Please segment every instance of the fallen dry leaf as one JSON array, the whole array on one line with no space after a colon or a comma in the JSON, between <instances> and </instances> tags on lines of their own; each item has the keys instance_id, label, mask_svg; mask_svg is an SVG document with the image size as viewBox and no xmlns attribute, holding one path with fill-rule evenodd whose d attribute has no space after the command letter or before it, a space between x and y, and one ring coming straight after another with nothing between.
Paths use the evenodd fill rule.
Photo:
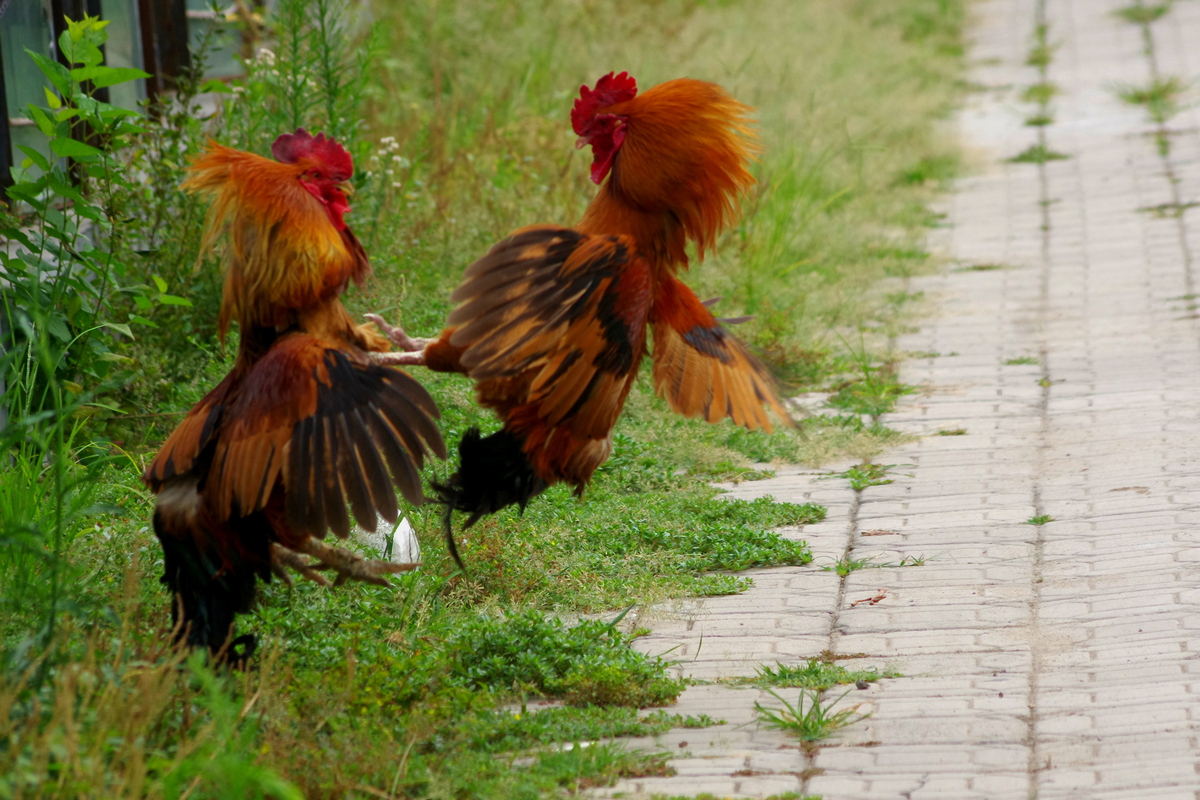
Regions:
<instances>
[{"instance_id":1,"label":"fallen dry leaf","mask_svg":"<svg viewBox=\"0 0 1200 800\"><path fill-rule=\"evenodd\" d=\"M885 599L888 594L887 589L880 589L874 596L858 600L851 603L851 607L854 607L862 603L867 603L872 606Z\"/></svg>"}]
</instances>

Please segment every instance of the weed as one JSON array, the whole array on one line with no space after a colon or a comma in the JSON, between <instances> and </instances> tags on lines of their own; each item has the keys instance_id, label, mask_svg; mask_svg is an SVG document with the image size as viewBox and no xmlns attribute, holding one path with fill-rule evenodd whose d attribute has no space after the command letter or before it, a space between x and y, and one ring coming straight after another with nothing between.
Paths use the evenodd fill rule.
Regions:
<instances>
[{"instance_id":1,"label":"weed","mask_svg":"<svg viewBox=\"0 0 1200 800\"><path fill-rule=\"evenodd\" d=\"M819 691L802 689L796 703L792 705L771 689L766 690L782 704L782 709L773 709L756 702L755 707L761 722L769 727L794 734L803 742L815 742L825 739L836 730L867 718L870 715L856 714L857 707L833 712L832 707L850 692L845 693L831 703L822 703Z\"/></svg>"},{"instance_id":2,"label":"weed","mask_svg":"<svg viewBox=\"0 0 1200 800\"><path fill-rule=\"evenodd\" d=\"M861 379L853 381L843 386L825 402L830 407L850 411L858 414L876 417L894 410L898 398L916 392L915 387L900 382L893 366L889 364L879 367L872 367L864 360L859 364L863 374Z\"/></svg>"},{"instance_id":3,"label":"weed","mask_svg":"<svg viewBox=\"0 0 1200 800\"><path fill-rule=\"evenodd\" d=\"M1148 25L1166 15L1171 9L1172 1L1146 5L1140 2L1117 10L1113 13L1128 22L1141 25Z\"/></svg>"},{"instance_id":4,"label":"weed","mask_svg":"<svg viewBox=\"0 0 1200 800\"><path fill-rule=\"evenodd\" d=\"M1058 87L1052 83L1043 81L1029 86L1022 92L1021 99L1025 102L1033 103L1039 105L1044 106L1049 103L1051 99L1059 93Z\"/></svg>"},{"instance_id":5,"label":"weed","mask_svg":"<svg viewBox=\"0 0 1200 800\"><path fill-rule=\"evenodd\" d=\"M1022 356L1018 357L1010 358L1005 361L1005 364L1010 366L1021 365L1035 365L1040 363L1039 358L1035 356Z\"/></svg>"},{"instance_id":6,"label":"weed","mask_svg":"<svg viewBox=\"0 0 1200 800\"><path fill-rule=\"evenodd\" d=\"M1171 202L1148 207L1142 207L1137 210L1151 214L1157 218L1163 219L1168 218L1181 218L1185 212L1193 208L1200 207L1200 202L1193 201L1181 202Z\"/></svg>"},{"instance_id":7,"label":"weed","mask_svg":"<svg viewBox=\"0 0 1200 800\"><path fill-rule=\"evenodd\" d=\"M881 673L874 669L864 670L848 670L836 664L811 658L805 664L795 665L786 665L778 662L773 668L765 665L757 668L757 673L754 677L730 679L726 682L738 685L751 685L763 688L802 688L812 690L824 690L840 684L855 684L860 681L874 682L882 678L899 677L899 673L886 671Z\"/></svg>"},{"instance_id":8,"label":"weed","mask_svg":"<svg viewBox=\"0 0 1200 800\"><path fill-rule=\"evenodd\" d=\"M1058 44L1050 44L1044 41L1044 36L1042 40L1037 42L1031 49L1026 60L1027 65L1036 67L1042 69L1046 68L1051 63L1054 53L1057 50Z\"/></svg>"},{"instance_id":9,"label":"weed","mask_svg":"<svg viewBox=\"0 0 1200 800\"><path fill-rule=\"evenodd\" d=\"M832 565L821 568L824 571L835 571L839 576L844 577L854 571L873 566L868 559L852 559L847 556L844 556Z\"/></svg>"},{"instance_id":10,"label":"weed","mask_svg":"<svg viewBox=\"0 0 1200 800\"><path fill-rule=\"evenodd\" d=\"M1022 163L1043 164L1050 161L1067 159L1071 156L1049 149L1045 144L1038 143L1031 146L1017 155L1007 160L1010 163Z\"/></svg>"},{"instance_id":11,"label":"weed","mask_svg":"<svg viewBox=\"0 0 1200 800\"><path fill-rule=\"evenodd\" d=\"M927 557L923 555L919 556L905 556L899 563L899 567L919 567L925 565Z\"/></svg>"},{"instance_id":12,"label":"weed","mask_svg":"<svg viewBox=\"0 0 1200 800\"><path fill-rule=\"evenodd\" d=\"M1040 112L1029 116L1025 119L1024 124L1030 127L1044 127L1053 124L1055 120L1053 115L1048 113Z\"/></svg>"},{"instance_id":13,"label":"weed","mask_svg":"<svg viewBox=\"0 0 1200 800\"><path fill-rule=\"evenodd\" d=\"M966 428L960 427L959 428L947 429L942 429L938 431L936 435L941 436L960 436L965 435L969 432Z\"/></svg>"},{"instance_id":14,"label":"weed","mask_svg":"<svg viewBox=\"0 0 1200 800\"><path fill-rule=\"evenodd\" d=\"M943 355L937 351L909 351L907 354L908 357L915 360L922 360L938 358Z\"/></svg>"},{"instance_id":15,"label":"weed","mask_svg":"<svg viewBox=\"0 0 1200 800\"><path fill-rule=\"evenodd\" d=\"M872 486L886 485L893 482L886 474L897 465L882 465L869 462L852 466L844 472L832 474L826 477L840 477L848 479L853 490L860 491Z\"/></svg>"},{"instance_id":16,"label":"weed","mask_svg":"<svg viewBox=\"0 0 1200 800\"><path fill-rule=\"evenodd\" d=\"M901 172L897 179L901 183L908 185L923 185L931 182L939 184L947 182L954 178L960 166L957 157L953 154L940 154L923 158L911 167Z\"/></svg>"},{"instance_id":17,"label":"weed","mask_svg":"<svg viewBox=\"0 0 1200 800\"><path fill-rule=\"evenodd\" d=\"M1047 514L1033 516L1024 522L1028 524L1036 526L1041 526L1056 520L1053 517Z\"/></svg>"},{"instance_id":18,"label":"weed","mask_svg":"<svg viewBox=\"0 0 1200 800\"><path fill-rule=\"evenodd\" d=\"M1178 113L1181 107L1181 99L1190 87L1188 82L1176 76L1159 77L1153 79L1144 88L1126 85L1118 86L1116 91L1121 100L1132 105L1140 105L1145 107L1150 118L1161 125Z\"/></svg>"}]
</instances>

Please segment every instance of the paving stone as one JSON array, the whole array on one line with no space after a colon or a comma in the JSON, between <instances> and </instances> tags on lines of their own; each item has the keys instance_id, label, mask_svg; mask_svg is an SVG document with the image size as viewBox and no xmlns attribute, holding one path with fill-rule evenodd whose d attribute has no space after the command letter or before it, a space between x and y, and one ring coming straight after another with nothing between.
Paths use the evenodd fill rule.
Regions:
<instances>
[{"instance_id":1,"label":"paving stone","mask_svg":"<svg viewBox=\"0 0 1200 800\"><path fill-rule=\"evenodd\" d=\"M897 350L955 354L904 361L900 378L923 389L903 400L885 422L918 438L878 458L897 465L893 483L854 493L836 474L854 463L780 470L773 479L728 486L730 496L821 503L830 509L825 521L786 533L809 542L817 561L809 567L754 571L756 585L743 595L679 604L674 614L650 609L642 617L653 632L636 643L648 652L671 651L681 673L698 678L753 674L763 663L797 664L831 649L847 668L899 671L840 700L872 716L837 732L812 755L785 734L756 725L755 702L779 706L766 691L694 684L680 698L678 712L724 717L727 724L630 743L679 751L674 778L629 779L605 791L759 797L795 790L833 800L953 799L1200 800L1200 317L1188 305L1200 290L1200 223L1194 213L1160 217L1145 210L1173 200L1200 201L1200 107L1188 106L1169 121L1171 150L1162 157L1144 110L1119 100L1116 85L1146 85L1155 76L1200 77L1200 3L1176 3L1152 26L1152 58L1138 28L1115 15L1133 0L980 0L972 5L971 80L992 90L971 94L957 120L975 168L943 203L947 225L934 233L951 269L895 285L933 300L938 312L893 343ZM1018 94L1039 76L1026 62L1040 7L1057 48L1047 76L1059 89L1045 142L1071 158L1039 165L1007 162L1038 139ZM842 577L818 570L845 555L878 565ZM1004 264L999 271L957 271L971 264ZM922 566L895 568L905 556L924 560ZM1041 527L1025 523L1041 513L1055 518ZM1020 355L1038 358L1038 364L1008 365ZM963 436L932 435L961 426Z\"/></svg>"}]
</instances>

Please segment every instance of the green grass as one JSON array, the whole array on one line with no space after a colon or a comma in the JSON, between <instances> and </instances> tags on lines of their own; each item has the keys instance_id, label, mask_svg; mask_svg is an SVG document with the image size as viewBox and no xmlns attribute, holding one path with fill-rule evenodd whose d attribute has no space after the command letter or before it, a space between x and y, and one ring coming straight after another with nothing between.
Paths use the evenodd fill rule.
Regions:
<instances>
[{"instance_id":1,"label":"green grass","mask_svg":"<svg viewBox=\"0 0 1200 800\"><path fill-rule=\"evenodd\" d=\"M856 684L860 682L872 683L882 678L900 677L899 673L888 671L880 672L874 669L862 670L849 670L836 664L814 658L801 665L786 665L778 662L774 667L766 665L757 668L757 673L754 677L729 679L725 682L735 685L750 685L762 688L800 688L812 690L824 690L840 684Z\"/></svg>"},{"instance_id":2,"label":"green grass","mask_svg":"<svg viewBox=\"0 0 1200 800\"><path fill-rule=\"evenodd\" d=\"M378 1L377 60L357 93L361 118L344 121L358 168L352 225L371 255L376 279L347 296L353 314L376 310L422 336L440 329L462 269L515 227L540 221L574 223L595 191L569 131L569 110L579 84L628 68L643 88L683 74L716 81L756 109L765 148L742 220L685 277L702 297L721 295L720 316L757 315L737 329L789 389L834 391L839 414L767 434L680 418L655 397L646 368L615 431L615 451L580 501L560 486L533 501L522 516L511 509L479 523L459 538L468 573L452 568L435 508L404 508L423 546L423 567L384 586L267 585L238 630L261 636L261 650L245 672L218 674L166 647L168 600L158 582L162 555L149 523L153 504L137 477L173 424L229 370L237 334L221 349L211 329L221 283L211 260L192 273L201 209L171 189L206 136L182 114L162 118L152 192L136 183L117 198L120 214L153 231L156 250L123 256L156 272L194 305L155 307L149 327L121 346L130 377L78 421L81 484L69 509L107 516L70 518L60 563L62 626L46 650L34 647L42 619L18 591L22 580L47 582L45 567L4 563L0 578L1 705L21 727L0 742L0 797L44 786L44 797L218 797L225 796L554 798L631 776L665 774L664 756L626 752L611 739L716 723L638 708L670 703L684 686L673 675L670 652L639 655L614 625L559 620L680 597L731 594L750 587L746 567L810 564L807 545L778 531L820 521L825 510L812 504L725 500L709 483L762 478L774 464L817 463L849 454L868 462L844 475L858 488L888 482L872 458L900 436L874 420L912 388L898 382L886 341L911 322L913 294L877 291L882 278L902 279L938 268L924 238L940 221L928 203L958 172L959 153L938 131L960 96L962 3L957 0L899 0L886 4L769 0L741 3L455 4ZM0 501L15 511L4 522L50 518L49 482L34 460L0 467ZM494 430L495 420L475 406L468 380L414 370L443 411L442 432L451 443L473 423ZM264 150L279 131L261 128L267 115L236 103L209 124L218 139ZM81 461L94 452L121 456L88 472ZM438 464L425 477L444 479L454 464ZM345 58L371 49L353 42Z\"/></svg>"},{"instance_id":3,"label":"green grass","mask_svg":"<svg viewBox=\"0 0 1200 800\"><path fill-rule=\"evenodd\" d=\"M1053 124L1054 118L1052 114L1046 113L1037 113L1029 116L1025 120L1025 125L1032 127L1043 127Z\"/></svg>"},{"instance_id":4,"label":"green grass","mask_svg":"<svg viewBox=\"0 0 1200 800\"><path fill-rule=\"evenodd\" d=\"M822 567L822 571L831 571L836 572L839 576L844 577L852 572L862 569L874 566L869 559L852 559L848 557L843 557L833 564L833 565Z\"/></svg>"},{"instance_id":5,"label":"green grass","mask_svg":"<svg viewBox=\"0 0 1200 800\"><path fill-rule=\"evenodd\" d=\"M847 696L847 692L831 702L822 701L819 691L802 689L795 704L790 703L774 691L766 690L781 703L783 707L776 709L756 702L755 707L762 725L790 733L802 742L813 743L827 738L837 730L866 718L870 715L856 714L857 707L835 711L831 708Z\"/></svg>"},{"instance_id":6,"label":"green grass","mask_svg":"<svg viewBox=\"0 0 1200 800\"><path fill-rule=\"evenodd\" d=\"M1010 358L1005 361L1005 364L1010 366L1019 365L1035 365L1040 363L1039 358L1035 356L1022 356L1018 357Z\"/></svg>"},{"instance_id":7,"label":"green grass","mask_svg":"<svg viewBox=\"0 0 1200 800\"><path fill-rule=\"evenodd\" d=\"M1055 521L1055 518L1047 514L1033 516L1024 522L1028 524L1036 526L1041 526L1049 523Z\"/></svg>"},{"instance_id":8,"label":"green grass","mask_svg":"<svg viewBox=\"0 0 1200 800\"><path fill-rule=\"evenodd\" d=\"M1133 86L1125 85L1117 87L1117 94L1124 102L1145 107L1148 115L1153 121L1161 125L1178 113L1181 108L1183 96L1190 90L1190 83L1177 76L1156 77L1144 86Z\"/></svg>"},{"instance_id":9,"label":"green grass","mask_svg":"<svg viewBox=\"0 0 1200 800\"><path fill-rule=\"evenodd\" d=\"M1147 25L1163 17L1171 10L1172 2L1165 2L1150 4L1139 3L1119 9L1114 12L1119 17L1133 24Z\"/></svg>"},{"instance_id":10,"label":"green grass","mask_svg":"<svg viewBox=\"0 0 1200 800\"><path fill-rule=\"evenodd\" d=\"M1064 160L1070 158L1068 155L1055 151L1040 143L1029 146L1025 151L1007 160L1011 163L1023 163L1042 164L1056 160Z\"/></svg>"},{"instance_id":11,"label":"green grass","mask_svg":"<svg viewBox=\"0 0 1200 800\"><path fill-rule=\"evenodd\" d=\"M882 465L867 462L853 466L841 473L836 473L828 477L839 477L849 479L851 488L855 491L861 491L872 486L887 485L894 481L886 475L897 465Z\"/></svg>"},{"instance_id":12,"label":"green grass","mask_svg":"<svg viewBox=\"0 0 1200 800\"><path fill-rule=\"evenodd\" d=\"M961 428L945 429L939 430L936 435L941 436L959 436L966 435L969 431L965 428L959 427Z\"/></svg>"},{"instance_id":13,"label":"green grass","mask_svg":"<svg viewBox=\"0 0 1200 800\"><path fill-rule=\"evenodd\" d=\"M1048 82L1041 82L1029 86L1024 89L1021 96L1022 101L1044 106L1060 92L1057 86Z\"/></svg>"},{"instance_id":14,"label":"green grass","mask_svg":"<svg viewBox=\"0 0 1200 800\"><path fill-rule=\"evenodd\" d=\"M1138 210L1149 213L1158 218L1177 218L1182 217L1185 212L1193 208L1200 207L1200 202L1193 201L1181 202L1183 203L1174 202L1139 208Z\"/></svg>"}]
</instances>

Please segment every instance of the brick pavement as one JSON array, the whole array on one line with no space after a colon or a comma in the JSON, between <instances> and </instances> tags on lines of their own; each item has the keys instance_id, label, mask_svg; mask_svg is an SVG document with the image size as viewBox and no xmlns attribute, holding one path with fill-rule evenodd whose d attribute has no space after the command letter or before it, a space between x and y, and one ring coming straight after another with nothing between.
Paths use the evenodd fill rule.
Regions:
<instances>
[{"instance_id":1,"label":"brick pavement","mask_svg":"<svg viewBox=\"0 0 1200 800\"><path fill-rule=\"evenodd\" d=\"M924 567L855 570L844 578L809 567L755 571L756 587L742 595L688 602L643 620L653 631L638 646L681 659L684 673L702 679L751 674L759 663L796 663L825 651L866 656L838 663L896 669L905 675L851 693L872 718L843 730L814 754L803 753L788 736L755 725L754 702L772 700L765 692L708 684L686 690L677 711L724 717L728 724L703 730L679 730L637 745L669 748L676 777L627 780L613 790L634 797L655 793L758 797L797 790L830 800L1014 798L1200 798L1200 435L1200 333L1193 252L1200 255L1200 211L1146 210L1200 199L1200 113L1187 109L1158 130L1143 110L1118 100L1114 87L1163 76L1200 77L1200 3L1180 2L1145 32L1112 13L1133 0L986 0L974 5L973 80L982 86L959 116L963 137L979 166L947 201L948 225L938 243L952 258L948 270L910 285L939 300L939 314L895 344L901 350L942 354L903 363L902 379L928 391L905 401L887 423L923 437L877 459L906 466L891 484L853 492L843 480L819 480L817 470L787 469L771 480L734 486L732 496L820 502L830 509L826 521L791 533L809 541L820 565L850 554L896 563L906 556L926 558ZM1039 133L1022 122L1032 110L1019 95L1040 77L1026 60L1039 19L1059 46L1045 76L1059 87L1054 122ZM1070 157L1039 164L1005 162L1042 137L1047 147ZM851 605L886 588L883 602ZM1171 141L1165 156L1156 148L1156 131ZM936 431L962 427L966 436L935 436ZM1040 527L1024 522L1041 514L1055 520Z\"/></svg>"}]
</instances>

